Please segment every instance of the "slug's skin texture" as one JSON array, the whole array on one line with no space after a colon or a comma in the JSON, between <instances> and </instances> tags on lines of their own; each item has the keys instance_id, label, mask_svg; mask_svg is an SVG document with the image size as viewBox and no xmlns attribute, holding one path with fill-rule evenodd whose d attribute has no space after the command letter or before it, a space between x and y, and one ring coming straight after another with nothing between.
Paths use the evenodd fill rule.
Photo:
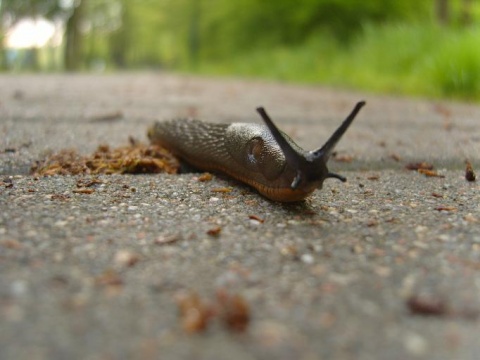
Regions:
<instances>
[{"instance_id":1,"label":"slug's skin texture","mask_svg":"<svg viewBox=\"0 0 480 360\"><path fill-rule=\"evenodd\" d=\"M315 152L307 152L294 143L283 131L280 136L284 138L302 164L297 165L279 144L277 139L269 127L263 125L243 123L223 124L210 123L191 119L180 119L160 122L156 122L148 131L148 137L152 143L161 145L186 162L201 170L224 173L255 188L259 193L272 200L284 202L300 201L304 199L316 189L321 189L324 180L328 177L335 177L345 180L340 176L328 173L326 164L331 150L346 129L342 130L341 135L336 134L336 140L323 152L323 147Z\"/></svg>"},{"instance_id":2,"label":"slug's skin texture","mask_svg":"<svg viewBox=\"0 0 480 360\"><path fill-rule=\"evenodd\" d=\"M313 184L307 189L301 189L291 190L290 185L295 175L295 169L288 167L284 155L267 128L261 125L244 123L222 124L208 123L192 119L180 119L155 123L148 133L151 142L163 146L188 163L201 170L224 173L257 189L261 194L270 199L280 201L295 201L302 200L318 187Z\"/></svg>"}]
</instances>

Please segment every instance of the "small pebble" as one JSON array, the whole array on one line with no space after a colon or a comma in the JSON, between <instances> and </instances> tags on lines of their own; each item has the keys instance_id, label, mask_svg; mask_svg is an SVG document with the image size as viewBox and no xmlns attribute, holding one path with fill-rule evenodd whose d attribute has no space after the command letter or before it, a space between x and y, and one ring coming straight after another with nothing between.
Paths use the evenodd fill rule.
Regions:
<instances>
[{"instance_id":1,"label":"small pebble","mask_svg":"<svg viewBox=\"0 0 480 360\"><path fill-rule=\"evenodd\" d=\"M300 258L303 263L310 264L314 263L314 257L310 254L302 254Z\"/></svg>"},{"instance_id":2,"label":"small pebble","mask_svg":"<svg viewBox=\"0 0 480 360\"><path fill-rule=\"evenodd\" d=\"M131 251L127 250L120 250L115 254L114 261L117 266L126 267L130 267L134 265L140 260L139 255Z\"/></svg>"},{"instance_id":3,"label":"small pebble","mask_svg":"<svg viewBox=\"0 0 480 360\"><path fill-rule=\"evenodd\" d=\"M428 345L425 339L421 336L415 333L410 333L405 336L404 342L406 350L411 354L416 356L420 356L424 355L427 351L428 349Z\"/></svg>"}]
</instances>

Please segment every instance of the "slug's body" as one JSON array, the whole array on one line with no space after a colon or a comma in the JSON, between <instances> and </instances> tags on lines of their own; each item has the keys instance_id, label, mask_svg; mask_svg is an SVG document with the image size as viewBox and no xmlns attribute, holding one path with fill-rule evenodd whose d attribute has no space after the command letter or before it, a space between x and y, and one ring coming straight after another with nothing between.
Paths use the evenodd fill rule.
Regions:
<instances>
[{"instance_id":1,"label":"slug's body","mask_svg":"<svg viewBox=\"0 0 480 360\"><path fill-rule=\"evenodd\" d=\"M333 148L365 102L360 102L323 147L315 151L304 151L286 135L279 131L262 108L257 109L268 126L244 123L222 124L208 123L197 120L182 119L155 123L148 133L151 142L165 147L186 162L199 169L224 173L255 188L263 195L272 200L286 202L303 200L316 189L321 189L324 179L333 177L346 181L343 177L328 172L326 164Z\"/></svg>"}]
</instances>

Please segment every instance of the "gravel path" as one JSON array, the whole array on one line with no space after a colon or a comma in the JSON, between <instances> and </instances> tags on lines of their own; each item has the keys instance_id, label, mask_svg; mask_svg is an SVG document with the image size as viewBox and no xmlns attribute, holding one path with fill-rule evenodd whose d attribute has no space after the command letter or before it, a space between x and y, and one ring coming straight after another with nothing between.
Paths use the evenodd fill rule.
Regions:
<instances>
[{"instance_id":1,"label":"gravel path","mask_svg":"<svg viewBox=\"0 0 480 360\"><path fill-rule=\"evenodd\" d=\"M310 359L477 359L480 352L480 201L479 182L465 181L465 159L480 170L479 106L447 102L406 99L267 82L191 77L160 73L133 73L110 75L0 75L0 359ZM338 146L337 161L331 161L330 169L349 178L346 184L331 180L304 203L284 205L268 201L247 187L219 175L208 182L198 182L199 174L99 176L92 193L77 193L77 182L92 180L91 176L57 176L37 179L27 174L32 163L51 152L71 147L88 154L101 144L124 145L130 136L146 142L146 129L157 119L191 116L216 122L261 122L253 109L262 104L282 129L306 149L319 147L361 98L368 102ZM433 163L441 177L429 177L404 168L409 162Z\"/></svg>"}]
</instances>

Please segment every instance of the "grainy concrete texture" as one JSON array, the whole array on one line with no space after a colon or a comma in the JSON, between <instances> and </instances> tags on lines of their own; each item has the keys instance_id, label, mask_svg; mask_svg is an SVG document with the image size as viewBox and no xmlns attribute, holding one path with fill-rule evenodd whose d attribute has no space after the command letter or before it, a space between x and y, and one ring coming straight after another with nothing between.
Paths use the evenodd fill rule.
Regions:
<instances>
[{"instance_id":1,"label":"grainy concrete texture","mask_svg":"<svg viewBox=\"0 0 480 360\"><path fill-rule=\"evenodd\" d=\"M480 106L440 101L425 101L357 93L312 86L296 86L269 82L203 78L152 72L104 75L0 75L0 359L417 359L478 359L480 352L480 183L465 181L465 159L480 170ZM146 141L146 130L155 120L191 116L215 122L262 122L254 109L263 104L280 128L308 150L321 145L360 99L368 102L338 146L337 161L330 160L330 169L348 177L347 184L330 179L304 203L285 205L266 200L249 188L220 175L209 182L199 182L197 173L174 175L102 175L90 194L75 192L77 180L93 176L59 176L35 178L28 173L30 165L50 152L71 147L88 154L101 144L126 145L129 136ZM431 162L443 177L430 177L404 169L407 162ZM232 189L225 194L214 189L227 187ZM235 321L246 328L236 332ZM197 293L201 304L194 302Z\"/></svg>"}]
</instances>

